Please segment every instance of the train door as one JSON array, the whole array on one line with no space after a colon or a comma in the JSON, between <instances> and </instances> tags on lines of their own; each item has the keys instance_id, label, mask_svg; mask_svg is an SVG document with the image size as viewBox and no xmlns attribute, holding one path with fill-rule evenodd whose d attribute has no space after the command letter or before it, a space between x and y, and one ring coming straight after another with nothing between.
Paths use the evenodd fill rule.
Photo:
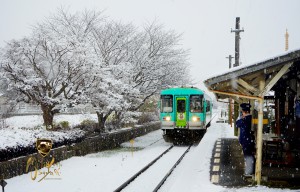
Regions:
<instances>
[{"instance_id":1,"label":"train door","mask_svg":"<svg viewBox=\"0 0 300 192\"><path fill-rule=\"evenodd\" d=\"M176 97L176 127L181 127L179 128L187 127L187 118L188 120L187 113L187 98L185 97Z\"/></svg>"}]
</instances>

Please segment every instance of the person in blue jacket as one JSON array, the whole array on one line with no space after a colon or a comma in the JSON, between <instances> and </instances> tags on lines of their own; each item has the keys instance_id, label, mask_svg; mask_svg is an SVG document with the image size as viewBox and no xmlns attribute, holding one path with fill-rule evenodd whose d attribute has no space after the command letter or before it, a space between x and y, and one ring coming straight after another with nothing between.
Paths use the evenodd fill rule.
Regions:
<instances>
[{"instance_id":1,"label":"person in blue jacket","mask_svg":"<svg viewBox=\"0 0 300 192\"><path fill-rule=\"evenodd\" d=\"M245 175L252 175L254 174L255 166L255 159L254 155L255 149L255 140L253 132L251 130L252 116L250 112L251 105L247 103L242 103L240 106L242 110L242 116L236 121L236 125L240 130L239 143L241 144L244 156L245 162Z\"/></svg>"}]
</instances>

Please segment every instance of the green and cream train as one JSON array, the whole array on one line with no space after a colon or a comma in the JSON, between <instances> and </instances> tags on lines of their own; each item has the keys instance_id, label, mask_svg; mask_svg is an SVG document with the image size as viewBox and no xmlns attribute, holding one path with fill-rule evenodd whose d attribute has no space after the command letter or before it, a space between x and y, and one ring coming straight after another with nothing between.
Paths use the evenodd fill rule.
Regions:
<instances>
[{"instance_id":1,"label":"green and cream train","mask_svg":"<svg viewBox=\"0 0 300 192\"><path fill-rule=\"evenodd\" d=\"M207 128L210 124L212 117L212 101L210 97L201 90L197 88L192 87L190 88L174 88L166 89L161 91L160 110L160 114L161 128L163 132L164 141L177 143L184 142L199 141L205 133Z\"/></svg>"}]
</instances>

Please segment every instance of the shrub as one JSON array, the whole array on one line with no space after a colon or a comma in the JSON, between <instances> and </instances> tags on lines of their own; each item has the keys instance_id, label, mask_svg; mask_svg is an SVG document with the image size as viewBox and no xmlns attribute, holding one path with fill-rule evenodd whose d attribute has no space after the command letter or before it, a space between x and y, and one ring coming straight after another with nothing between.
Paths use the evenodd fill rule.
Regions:
<instances>
[{"instance_id":1,"label":"shrub","mask_svg":"<svg viewBox=\"0 0 300 192\"><path fill-rule=\"evenodd\" d=\"M67 121L62 121L58 123L60 124L60 126L64 129L66 129L70 127L69 124L69 122Z\"/></svg>"},{"instance_id":2,"label":"shrub","mask_svg":"<svg viewBox=\"0 0 300 192\"><path fill-rule=\"evenodd\" d=\"M141 117L140 115L138 119L138 124L143 124L148 122L155 121L159 120L159 119L155 113L153 112L149 112L145 113L142 113Z\"/></svg>"},{"instance_id":3,"label":"shrub","mask_svg":"<svg viewBox=\"0 0 300 192\"><path fill-rule=\"evenodd\" d=\"M80 129L85 131L88 132L92 133L96 131L94 130L97 130L97 122L93 120L87 119L84 120L80 123L81 124L74 127L80 128Z\"/></svg>"},{"instance_id":4,"label":"shrub","mask_svg":"<svg viewBox=\"0 0 300 192\"><path fill-rule=\"evenodd\" d=\"M84 127L89 126L94 126L97 122L93 120L87 119L84 120L79 124Z\"/></svg>"}]
</instances>

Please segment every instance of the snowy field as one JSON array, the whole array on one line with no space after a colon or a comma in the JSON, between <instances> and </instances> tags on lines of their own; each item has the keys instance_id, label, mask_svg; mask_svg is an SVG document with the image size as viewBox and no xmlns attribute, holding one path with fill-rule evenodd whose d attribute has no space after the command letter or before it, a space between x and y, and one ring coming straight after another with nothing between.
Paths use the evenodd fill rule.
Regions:
<instances>
[{"instance_id":1,"label":"snowy field","mask_svg":"<svg viewBox=\"0 0 300 192\"><path fill-rule=\"evenodd\" d=\"M71 129L56 131L47 131L43 125L43 119L41 115L33 115L31 116L16 116L8 118L4 121L6 128L0 129L0 149L11 148L18 146L26 146L33 145L37 138L48 138L54 141L61 141L65 139L75 138L83 136L84 132L78 129ZM58 115L54 116L54 122L58 123L62 121L68 121L70 126L71 127L79 124L86 119L97 120L96 114L80 114L78 115Z\"/></svg>"},{"instance_id":2,"label":"snowy field","mask_svg":"<svg viewBox=\"0 0 300 192\"><path fill-rule=\"evenodd\" d=\"M43 124L43 119L41 115L32 115L30 116L16 116L8 118L7 118L5 123L6 123L8 127L19 128L25 127L28 128L33 128L35 127ZM59 123L61 121L68 121L71 127L81 123L84 120L89 119L97 121L97 117L96 114L77 114L75 115L55 115L54 117L54 121L55 123Z\"/></svg>"},{"instance_id":3,"label":"snowy field","mask_svg":"<svg viewBox=\"0 0 300 192\"><path fill-rule=\"evenodd\" d=\"M59 176L48 175L48 177L40 182L36 181L43 176L39 174L36 180L32 180L30 173L12 178L7 180L8 184L5 189L6 192L30 192L34 191L53 192L53 191L60 192L104 192L109 192L114 190L130 177L170 146L170 144L166 143L162 140L162 132L159 130L135 139L134 142L127 142L122 144L123 148L91 154L81 157L73 157L60 163L60 172ZM275 189L261 186L238 188L225 188L221 186L215 185L210 182L210 161L215 141L219 138L233 138L233 129L226 124L220 123L213 123L197 147L194 147L185 157L168 179L160 191L167 192L181 192L185 191L190 192L208 191L219 192L231 191L235 192L262 191L266 192L277 191L292 191L288 189ZM145 191L143 187L139 185L139 188L132 191ZM150 181L143 181L146 183Z\"/></svg>"}]
</instances>

